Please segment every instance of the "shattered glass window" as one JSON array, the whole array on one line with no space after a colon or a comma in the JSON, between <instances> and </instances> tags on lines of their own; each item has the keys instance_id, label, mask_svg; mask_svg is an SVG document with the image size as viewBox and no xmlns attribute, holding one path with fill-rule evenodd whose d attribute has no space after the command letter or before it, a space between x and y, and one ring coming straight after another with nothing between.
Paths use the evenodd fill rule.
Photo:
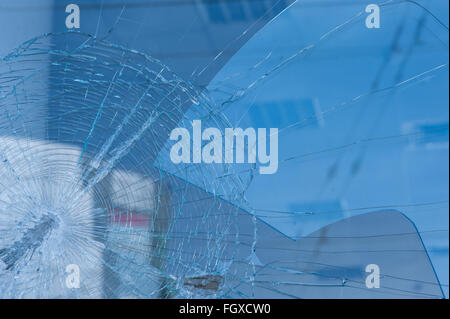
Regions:
<instances>
[{"instance_id":1,"label":"shattered glass window","mask_svg":"<svg viewBox=\"0 0 450 319\"><path fill-rule=\"evenodd\" d=\"M379 27L369 27L372 1L304 0L145 0L3 1L0 5L0 298L448 298L448 205L448 132L448 2L435 0L376 2L380 14ZM243 138L245 158L212 162L195 161L195 127L196 122L225 138L216 148L238 154L239 143L226 144L228 128L268 129L266 154L272 152L272 128L277 128L276 172L264 175L264 163L250 160L261 136ZM181 127L192 133L192 161L173 162L173 131ZM79 8L79 25L72 23L76 12L66 9L74 2ZM200 149L208 144L200 137Z\"/></svg>"}]
</instances>

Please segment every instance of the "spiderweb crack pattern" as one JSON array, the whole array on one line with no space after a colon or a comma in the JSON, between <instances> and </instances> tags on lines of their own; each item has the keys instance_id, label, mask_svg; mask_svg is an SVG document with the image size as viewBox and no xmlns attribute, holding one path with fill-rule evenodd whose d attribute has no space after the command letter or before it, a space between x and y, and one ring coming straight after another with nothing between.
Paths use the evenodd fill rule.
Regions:
<instances>
[{"instance_id":1,"label":"spiderweb crack pattern","mask_svg":"<svg viewBox=\"0 0 450 319\"><path fill-rule=\"evenodd\" d=\"M189 126L193 116L222 130L227 120L214 110L212 102L198 90L178 77L159 61L141 53L95 39L85 34L70 32L62 34L50 34L30 40L4 59L2 65L0 94L3 111L1 118L2 127L9 128L15 137L2 138L0 153L2 157L2 213L0 217L3 243L14 243L0 251L0 256L5 270L0 276L3 297L67 297L65 266L77 263L82 273L81 288L70 290L70 296L144 297L173 296L195 287L215 295L225 270L220 261L223 251L233 249L237 242L226 238L235 223L237 208L217 213L216 197L226 194L229 200L242 201L242 182L233 175L219 181L211 177L232 170L228 163L207 170L200 165L182 169L186 180L194 180L212 190L213 194L193 190L197 187L165 172L157 158L164 146L171 126ZM203 244L193 249L184 248L200 233ZM38 108L39 116L30 120L23 117L32 108ZM45 137L35 138L41 124L45 126ZM167 248L168 238L176 240L176 247ZM40 289L50 284L52 289ZM208 274L214 274L210 283ZM183 257L183 249L189 253Z\"/></svg>"}]
</instances>

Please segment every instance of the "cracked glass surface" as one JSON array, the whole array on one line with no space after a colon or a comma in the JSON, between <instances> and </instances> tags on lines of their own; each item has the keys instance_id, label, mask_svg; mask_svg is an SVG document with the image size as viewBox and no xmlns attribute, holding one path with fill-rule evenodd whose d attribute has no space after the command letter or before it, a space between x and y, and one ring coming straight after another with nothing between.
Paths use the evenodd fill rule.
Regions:
<instances>
[{"instance_id":1,"label":"cracked glass surface","mask_svg":"<svg viewBox=\"0 0 450 319\"><path fill-rule=\"evenodd\" d=\"M370 2L358 1L340 4L334 1L258 1L206 1L130 2L81 1L82 30L64 32L64 5L50 3L37 9L55 11L52 32L37 34L2 56L0 66L0 298L440 298L448 296L448 108L448 17L437 1L389 1L381 3L383 28L375 31L364 28L365 6ZM173 164L170 160L169 132L176 127L190 128L197 118L207 127L279 127L279 172L270 176L259 175L257 164ZM367 289L365 266L379 264L382 283L380 289ZM68 265L77 265L80 270L80 288L67 288ZM27 8L1 4L2 12L23 12Z\"/></svg>"}]
</instances>

